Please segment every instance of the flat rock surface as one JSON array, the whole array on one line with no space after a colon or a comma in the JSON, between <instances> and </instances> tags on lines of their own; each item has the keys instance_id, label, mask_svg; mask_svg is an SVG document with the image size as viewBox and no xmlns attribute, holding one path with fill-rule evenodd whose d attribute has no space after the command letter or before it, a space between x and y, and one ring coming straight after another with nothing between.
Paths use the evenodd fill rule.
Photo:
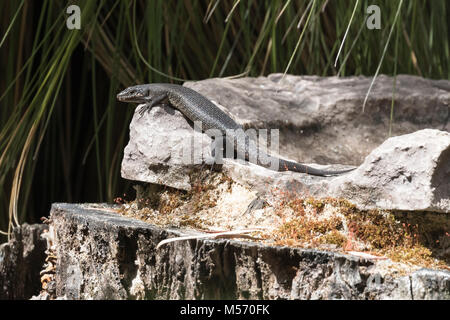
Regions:
<instances>
[{"instance_id":1,"label":"flat rock surface","mask_svg":"<svg viewBox=\"0 0 450 320\"><path fill-rule=\"evenodd\" d=\"M141 116L138 106L130 127L130 141L125 150L121 176L127 179L151 183L141 192L159 196L145 199L138 196L137 211L129 215L163 226L159 227L117 215L112 206L55 204L51 210L60 264L56 276L56 292L59 297L82 299L144 299L441 299L450 299L450 272L427 269L410 269L405 273L391 268L395 262L354 255L371 247L361 241L352 243L352 231L346 221L338 233L346 235L347 243L339 244L342 252L356 251L352 255L339 252L276 246L246 241L214 240L194 240L173 242L156 249L157 244L168 237L183 236L194 232L170 227L203 223L206 229L232 229L257 226L272 226L300 210L290 201L287 211L279 212L276 205L282 195L308 203L308 198L345 198L359 209L383 209L377 214L388 217L391 210L400 216L411 215L411 225L422 230L428 247L420 247L425 258L428 248L442 259L448 258L448 235L445 231L450 211L450 82L429 80L410 76L398 76L392 122L391 115L393 78L379 76L363 113L362 106L371 77L329 78L271 75L267 77L234 79L212 79L184 84L206 96L247 128L280 129L280 149L274 153L321 169L338 170L357 164L357 170L335 177L322 177L290 172L277 172L226 158L219 174L199 163L209 156L211 138L193 130L193 124L179 112L166 105L157 106ZM359 225L363 229L384 220L378 216L370 216L375 220ZM336 212L327 209L318 219L331 219ZM410 239L417 234L402 232L400 239ZM411 226L395 219L395 226ZM310 246L316 248L334 250L329 246ZM182 203L187 194L191 202ZM352 216L351 223L362 215ZM127 206L133 212L134 204Z\"/></svg>"},{"instance_id":2,"label":"flat rock surface","mask_svg":"<svg viewBox=\"0 0 450 320\"><path fill-rule=\"evenodd\" d=\"M256 165L240 163L230 159L224 159L223 171L235 181L261 193L266 193L274 188L282 188L298 194L317 197L334 197L347 199L362 209L378 208L392 210L450 212L450 146L450 133L431 129L424 129L410 134L389 138L374 150L356 170L341 176L329 177L322 177L290 172L275 172ZM168 106L156 106L148 113L141 115L138 106L130 127L130 140L125 149L122 165L122 178L167 186L184 190L191 190L191 177L193 172L210 168L201 164L203 159L210 156L211 139L203 133L194 131L189 122L177 111ZM316 164L309 164L314 167L330 170L344 169L348 166L336 165L321 166Z\"/></svg>"},{"instance_id":3,"label":"flat rock surface","mask_svg":"<svg viewBox=\"0 0 450 320\"><path fill-rule=\"evenodd\" d=\"M262 194L268 194L270 190L274 188L286 190L300 195L320 198L333 197L347 199L361 209L376 209L439 212L450 213L450 133L437 130L425 129L409 134L390 138L374 150L357 169L341 176L329 177L319 177L289 172L276 172L251 164L239 164L235 161L226 159L222 170L236 181ZM341 166L316 166L330 170L346 168Z\"/></svg>"},{"instance_id":4,"label":"flat rock surface","mask_svg":"<svg viewBox=\"0 0 450 320\"><path fill-rule=\"evenodd\" d=\"M179 189L190 190L190 174L194 168L202 163L203 155L210 155L211 139L203 133L194 131L192 126L180 112L168 106L155 106L151 111L140 114L139 110L144 105L139 105L130 124L130 140L124 151L124 157L122 163L121 172L122 178L138 181L160 184Z\"/></svg>"},{"instance_id":5,"label":"flat rock surface","mask_svg":"<svg viewBox=\"0 0 450 320\"><path fill-rule=\"evenodd\" d=\"M362 165L352 172L336 179L330 185L330 195L348 199L363 209L375 208L392 210L425 211L450 213L450 133L437 130L425 129L412 133L387 139L384 143L371 152Z\"/></svg>"},{"instance_id":6,"label":"flat rock surface","mask_svg":"<svg viewBox=\"0 0 450 320\"><path fill-rule=\"evenodd\" d=\"M304 77L274 74L267 77L233 79L212 79L184 84L203 94L224 110L228 110L235 120L248 127L280 129L280 149L278 153L293 160L297 160L314 167L330 170L346 169L351 164L359 164L359 169L339 177L321 177L289 172L275 172L250 164L240 164L232 160L225 159L222 169L237 182L261 193L266 193L272 187L281 187L306 196L346 198L362 209L377 208L392 210L450 212L450 170L449 81L434 81L411 76L401 76L397 77L392 137L388 139L393 78L381 76L376 81L364 114L361 108L371 78L361 77L338 78ZM141 114L138 106L130 126L130 140L125 149L122 164L122 178L162 185L190 191L192 172L205 169L201 161L211 156L211 138L193 129L194 125L178 111L166 105L153 107L150 112ZM426 127L435 129L419 130ZM316 163L329 163L324 166Z\"/></svg>"},{"instance_id":7,"label":"flat rock surface","mask_svg":"<svg viewBox=\"0 0 450 320\"><path fill-rule=\"evenodd\" d=\"M287 158L306 163L360 165L368 154L390 136L389 132L391 113L393 78L382 75L378 77L373 87L364 112L362 112L362 104L372 79L371 77L327 77L286 75L284 80L280 74L273 74L266 77L230 79L215 78L194 82L186 82L184 85L197 91L211 100L228 113L238 122L248 127L257 128L280 129L280 154ZM406 75L397 76L392 131L392 136L410 133L422 129L431 128L450 132L450 81L442 80L432 80ZM171 111L173 124L163 121L164 128L186 132L187 127L177 119L177 112ZM146 123L145 118L135 125L147 125L162 137L167 137L170 130L161 132L161 122ZM122 171L125 176L132 176L134 171L130 168L131 172L127 173L128 168ZM157 162L166 161L161 154ZM160 152L162 144L150 144L158 147ZM134 149L129 146L129 153ZM147 135L152 131L148 130Z\"/></svg>"},{"instance_id":8,"label":"flat rock surface","mask_svg":"<svg viewBox=\"0 0 450 320\"><path fill-rule=\"evenodd\" d=\"M184 235L191 232L180 230L164 230L141 221L123 217L114 212L118 207L103 205L54 204L51 211L53 240L56 249L57 265L55 276L57 297L73 299L450 299L450 272L427 269L422 269L406 275L399 275L386 269L381 261L325 251L263 245L246 241L224 240L194 240L173 242L156 249L157 243L169 237Z\"/></svg>"},{"instance_id":9,"label":"flat rock surface","mask_svg":"<svg viewBox=\"0 0 450 320\"><path fill-rule=\"evenodd\" d=\"M272 74L266 77L231 79L220 79L216 78L193 82L188 82L184 85L197 91L234 114L237 121L249 127L280 129L280 155L306 163L360 165L368 154L389 137L389 132L392 98L393 78L381 74L376 80L363 113L363 102L373 77L327 77L286 75L283 80L282 74ZM398 75L396 83L395 102L393 111L392 136L402 135L426 128L450 131L450 80L431 80L409 75Z\"/></svg>"}]
</instances>

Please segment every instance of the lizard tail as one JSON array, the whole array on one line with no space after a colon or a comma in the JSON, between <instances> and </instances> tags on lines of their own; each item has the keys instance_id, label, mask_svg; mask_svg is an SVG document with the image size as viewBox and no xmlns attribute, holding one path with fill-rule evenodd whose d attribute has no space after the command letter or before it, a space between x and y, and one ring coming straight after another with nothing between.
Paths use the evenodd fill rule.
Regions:
<instances>
[{"instance_id":1,"label":"lizard tail","mask_svg":"<svg viewBox=\"0 0 450 320\"><path fill-rule=\"evenodd\" d=\"M268 154L263 151L259 150L253 146L252 152L247 152L245 155L245 159L250 162L249 157L250 154L257 155L256 164L269 169L280 172L289 171L310 174L308 175L323 176L331 176L343 174L352 171L356 169L356 167L341 170L331 171L315 168L299 163L279 158Z\"/></svg>"},{"instance_id":2,"label":"lizard tail","mask_svg":"<svg viewBox=\"0 0 450 320\"><path fill-rule=\"evenodd\" d=\"M331 176L338 175L352 171L357 168L343 169L345 170L330 171L319 169L307 166L306 165L295 162L282 159L279 159L279 166L278 171L290 171L309 174L309 175L322 176Z\"/></svg>"}]
</instances>

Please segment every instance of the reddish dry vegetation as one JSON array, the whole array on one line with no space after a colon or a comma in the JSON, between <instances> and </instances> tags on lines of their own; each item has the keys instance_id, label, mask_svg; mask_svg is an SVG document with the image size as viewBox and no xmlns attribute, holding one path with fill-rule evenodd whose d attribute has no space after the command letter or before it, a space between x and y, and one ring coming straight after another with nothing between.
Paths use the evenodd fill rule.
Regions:
<instances>
[{"instance_id":1,"label":"reddish dry vegetation","mask_svg":"<svg viewBox=\"0 0 450 320\"><path fill-rule=\"evenodd\" d=\"M268 242L286 246L313 248L342 251L357 251L387 258L397 262L401 262L426 267L448 268L450 263L448 255L442 254L445 250L443 243L450 243L450 235L445 229L445 225L431 232L424 229L421 223L412 223L394 212L378 210L358 210L356 206L345 200L332 198L318 199L310 197L303 197L297 194L278 189L272 189L275 201L272 205L275 213L280 219L281 223L273 232L265 232L259 236ZM201 210L215 207L218 194L217 185L227 185L226 190L231 191L232 180L222 174L219 180L198 177L192 178L192 191L186 192L163 188L153 196L143 208L132 213L131 216L158 225L173 221L172 213L182 205L183 214L179 219L179 227L192 227L203 231L208 225L208 221L195 217L194 213ZM121 213L130 216L130 210ZM271 186L266 186L269 191Z\"/></svg>"},{"instance_id":2,"label":"reddish dry vegetation","mask_svg":"<svg viewBox=\"0 0 450 320\"><path fill-rule=\"evenodd\" d=\"M434 267L448 269L449 260L439 255L439 242L443 239L448 241L450 234L443 229L433 235L435 240L430 241L430 235L420 228L419 224L412 224L402 220L392 212L377 210L358 210L356 206L345 200L330 198L323 199L303 198L284 192L278 191L280 196L276 211L281 217L286 216L286 208L291 209L294 213L272 234L276 244L300 247L319 248L323 247L327 248L331 247L344 251L359 251L378 256L383 256L397 262L409 263L425 267Z\"/></svg>"}]
</instances>

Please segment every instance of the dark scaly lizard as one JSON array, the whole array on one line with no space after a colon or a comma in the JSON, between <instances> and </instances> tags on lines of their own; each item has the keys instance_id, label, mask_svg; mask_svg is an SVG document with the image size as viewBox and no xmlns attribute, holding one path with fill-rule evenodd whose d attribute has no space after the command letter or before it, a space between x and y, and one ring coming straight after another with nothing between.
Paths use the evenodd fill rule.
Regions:
<instances>
[{"instance_id":1,"label":"dark scaly lizard","mask_svg":"<svg viewBox=\"0 0 450 320\"><path fill-rule=\"evenodd\" d=\"M314 168L295 162L273 157L260 150L254 141L249 138L243 131L242 126L238 124L229 116L205 97L193 90L183 86L172 84L153 84L148 84L132 86L124 90L117 95L117 99L122 102L144 104L148 104L140 112L148 111L154 106L164 101L168 101L172 107L176 108L191 121L201 121L203 130L214 129L219 130L226 138L231 140L236 150L236 143L246 143L241 150L245 150L245 160L253 159L257 159L257 164L270 169L271 160L278 161L278 171L290 171L304 173L319 176L325 176L336 175L348 172L355 168L338 171L330 171ZM265 163L260 160L258 154L265 158ZM230 129L234 136L230 136Z\"/></svg>"}]
</instances>

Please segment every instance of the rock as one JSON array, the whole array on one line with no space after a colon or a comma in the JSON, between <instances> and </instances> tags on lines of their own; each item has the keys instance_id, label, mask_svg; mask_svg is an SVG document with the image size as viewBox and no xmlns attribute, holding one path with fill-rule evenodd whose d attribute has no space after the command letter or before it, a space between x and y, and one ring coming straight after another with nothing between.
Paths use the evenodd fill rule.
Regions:
<instances>
[{"instance_id":1,"label":"rock","mask_svg":"<svg viewBox=\"0 0 450 320\"><path fill-rule=\"evenodd\" d=\"M334 176L325 177L308 175L303 173L289 172L276 172L250 163L242 164L230 159L224 159L224 163L222 167L222 171L236 182L245 186L249 189L254 190L267 197L276 197L279 189L284 190L300 196L306 196L325 197L330 196L330 187L338 177ZM318 168L328 170L339 170L348 168L348 166L338 165L333 165L323 166L315 164L306 164Z\"/></svg>"},{"instance_id":2,"label":"rock","mask_svg":"<svg viewBox=\"0 0 450 320\"><path fill-rule=\"evenodd\" d=\"M51 212L52 223L57 259L57 265L55 277L57 297L71 299L450 299L450 272L427 269L413 271L405 275L386 271L386 260L381 261L344 254L315 250L273 246L234 240L194 240L173 242L156 249L157 244L168 237L186 235L189 231L181 230L162 229L143 222L118 215L116 206L94 205L53 204Z\"/></svg>"},{"instance_id":3,"label":"rock","mask_svg":"<svg viewBox=\"0 0 450 320\"><path fill-rule=\"evenodd\" d=\"M318 177L288 172L274 172L261 167L250 164L243 165L231 160L226 159L222 170L234 180L266 195L273 189L283 189L300 195L313 196L319 198L333 197L346 199L355 204L361 210L376 208L390 210L424 211L450 213L450 133L437 130L426 129L410 134L390 138L372 152L366 159L363 164L353 171L337 177ZM333 170L341 169L343 166L327 166L326 169Z\"/></svg>"},{"instance_id":4,"label":"rock","mask_svg":"<svg viewBox=\"0 0 450 320\"><path fill-rule=\"evenodd\" d=\"M388 132L392 87L392 78L382 76L377 79L365 113L361 114L361 105L371 78L364 77L332 78L287 76L283 79L277 74L267 77L234 79L212 79L184 84L203 94L223 108L229 108L240 123L252 127L277 128L281 130L280 154L308 164L304 159L330 163L342 161L360 164L365 156L370 155L358 170L340 177L320 177L288 172L275 172L250 164L241 164L225 158L222 170L236 181L264 194L272 187L281 187L297 193L319 197L345 197L363 209L377 207L395 210L420 210L449 212L448 162L448 134L436 130L390 139L385 151L378 150L374 153L368 154L387 137L379 132ZM130 141L125 150L122 165L122 178L158 184L189 191L192 172L200 167L201 160L210 156L211 138L192 129L192 124L178 111L168 106L156 106L152 111L141 116L138 107L130 126ZM429 80L410 76L398 76L393 134L415 131L426 126L449 130L450 82ZM321 165L310 163L315 167L331 170L343 169L349 167L341 165ZM397 148L411 148L401 153L403 163L397 164L399 157ZM411 144L416 139L422 139L418 152ZM194 149L200 157L192 163ZM406 191L410 196L404 197Z\"/></svg>"},{"instance_id":5,"label":"rock","mask_svg":"<svg viewBox=\"0 0 450 320\"><path fill-rule=\"evenodd\" d=\"M426 269L422 269L417 272L412 273L410 277L411 285L411 295L412 299L418 300L427 299L440 299L443 297L436 292L447 292L445 299L450 300L450 280L448 272L437 272L433 270Z\"/></svg>"},{"instance_id":6,"label":"rock","mask_svg":"<svg viewBox=\"0 0 450 320\"><path fill-rule=\"evenodd\" d=\"M286 75L283 80L283 74L272 74L266 77L230 79L210 79L194 82L188 82L184 85L197 91L234 114L240 123L253 128L278 128L280 132L280 148L279 153L285 157L305 163L360 165L368 154L388 138L392 98L393 78L383 75L376 79L363 113L362 105L373 77L327 77ZM450 80L431 80L409 75L398 75L396 84L393 127L391 136L403 135L427 128L450 131Z\"/></svg>"},{"instance_id":7,"label":"rock","mask_svg":"<svg viewBox=\"0 0 450 320\"><path fill-rule=\"evenodd\" d=\"M426 129L409 134L387 139L384 143L374 150L356 170L344 176L335 179L330 185L330 195L348 199L362 209L376 208L394 210L443 212L450 213L450 133L437 130Z\"/></svg>"},{"instance_id":8,"label":"rock","mask_svg":"<svg viewBox=\"0 0 450 320\"><path fill-rule=\"evenodd\" d=\"M39 292L40 288L40 271L45 261L46 240L40 237L44 230L48 229L47 225L39 224L29 225L25 223L19 227L14 229L11 240L8 242L0 245L0 300L5 299L28 299Z\"/></svg>"},{"instance_id":9,"label":"rock","mask_svg":"<svg viewBox=\"0 0 450 320\"><path fill-rule=\"evenodd\" d=\"M412 300L450 300L450 283L449 272L444 272L427 269L421 269L406 276L399 278L392 287L392 291L388 294L384 293L380 293L380 299L399 300L407 296ZM445 295L441 295L437 292L445 292Z\"/></svg>"},{"instance_id":10,"label":"rock","mask_svg":"<svg viewBox=\"0 0 450 320\"><path fill-rule=\"evenodd\" d=\"M191 186L190 181L192 172L209 166L201 166L202 160L211 156L211 139L205 134L194 131L192 125L179 111L167 106L156 106L148 113L141 115L139 111L142 106L138 106L130 125L130 139L124 151L121 174L123 178L131 180L163 185L183 190L190 190ZM240 174L248 183L252 178L261 187L256 177L279 179L290 182L293 173L274 172L252 164L242 164L230 159L223 159L226 172L237 169L241 171L232 177L236 177ZM312 183L332 178L312 176L294 173L298 180L305 180ZM339 165L322 166L311 164L315 167L333 170L341 169L349 167ZM267 191L265 187L260 191Z\"/></svg>"},{"instance_id":11,"label":"rock","mask_svg":"<svg viewBox=\"0 0 450 320\"><path fill-rule=\"evenodd\" d=\"M152 110L141 115L139 111L142 105L137 107L130 125L130 140L124 151L124 157L122 163L121 174L123 178L138 181L165 185L171 187L184 190L190 190L190 174L194 168L201 165L203 157L210 157L211 139L203 133L194 131L192 124L187 121L179 111L167 106L155 106Z\"/></svg>"},{"instance_id":12,"label":"rock","mask_svg":"<svg viewBox=\"0 0 450 320\"><path fill-rule=\"evenodd\" d=\"M342 78L303 77L272 75L265 77L229 80L214 79L184 84L207 96L220 107L230 111L244 127L281 129L279 154L314 167L332 170L348 168L344 164L361 166L354 171L338 177L318 177L299 173L270 171L262 167L226 159L221 167L222 173L206 174L208 178L187 193L200 208L190 203L179 203L180 191L169 188L160 194L161 185L183 190L191 190L191 176L205 169L201 161L210 156L210 137L193 130L193 124L169 106L158 106L141 116L138 107L130 126L130 141L126 148L122 165L122 177L152 184L137 188L137 194L154 193L153 209L143 208L140 214L167 220L170 225L184 226L185 216L193 215L193 223L213 221L208 226L226 228L248 227L257 221L272 223L277 213L272 201L277 195L276 190L295 192L300 196L347 198L361 209L377 208L421 213L418 222L425 235L431 235L427 245L439 243L434 253L441 259L448 259L448 237L445 233L450 211L450 126L449 122L450 82L429 80L408 76L399 76L397 80L392 135L389 139L392 90L392 78L381 76L377 79L364 114L361 109L371 78L360 77ZM57 266L52 284L55 294L50 298L77 299L450 299L450 273L446 271L414 268L371 255L358 253L346 254L329 251L276 246L246 241L214 240L194 240L173 242L156 249L159 242L169 237L199 234L185 229L162 228L118 215L116 206L53 204L51 214L52 230ZM200 190L208 190L216 196L202 198ZM138 200L137 209L147 204ZM172 210L162 216L160 210Z\"/></svg>"},{"instance_id":13,"label":"rock","mask_svg":"<svg viewBox=\"0 0 450 320\"><path fill-rule=\"evenodd\" d=\"M318 198L334 197L347 199L363 210L376 208L390 210L423 211L450 213L450 133L437 130L425 129L414 133L391 138L374 150L356 170L337 177L318 177L288 172L275 172L251 164L243 165L231 160L226 159L222 170L235 181L245 185L249 188L269 196L272 190L282 189L296 194L300 196L312 196ZM324 168L333 170L342 169L342 166L329 166Z\"/></svg>"}]
</instances>

